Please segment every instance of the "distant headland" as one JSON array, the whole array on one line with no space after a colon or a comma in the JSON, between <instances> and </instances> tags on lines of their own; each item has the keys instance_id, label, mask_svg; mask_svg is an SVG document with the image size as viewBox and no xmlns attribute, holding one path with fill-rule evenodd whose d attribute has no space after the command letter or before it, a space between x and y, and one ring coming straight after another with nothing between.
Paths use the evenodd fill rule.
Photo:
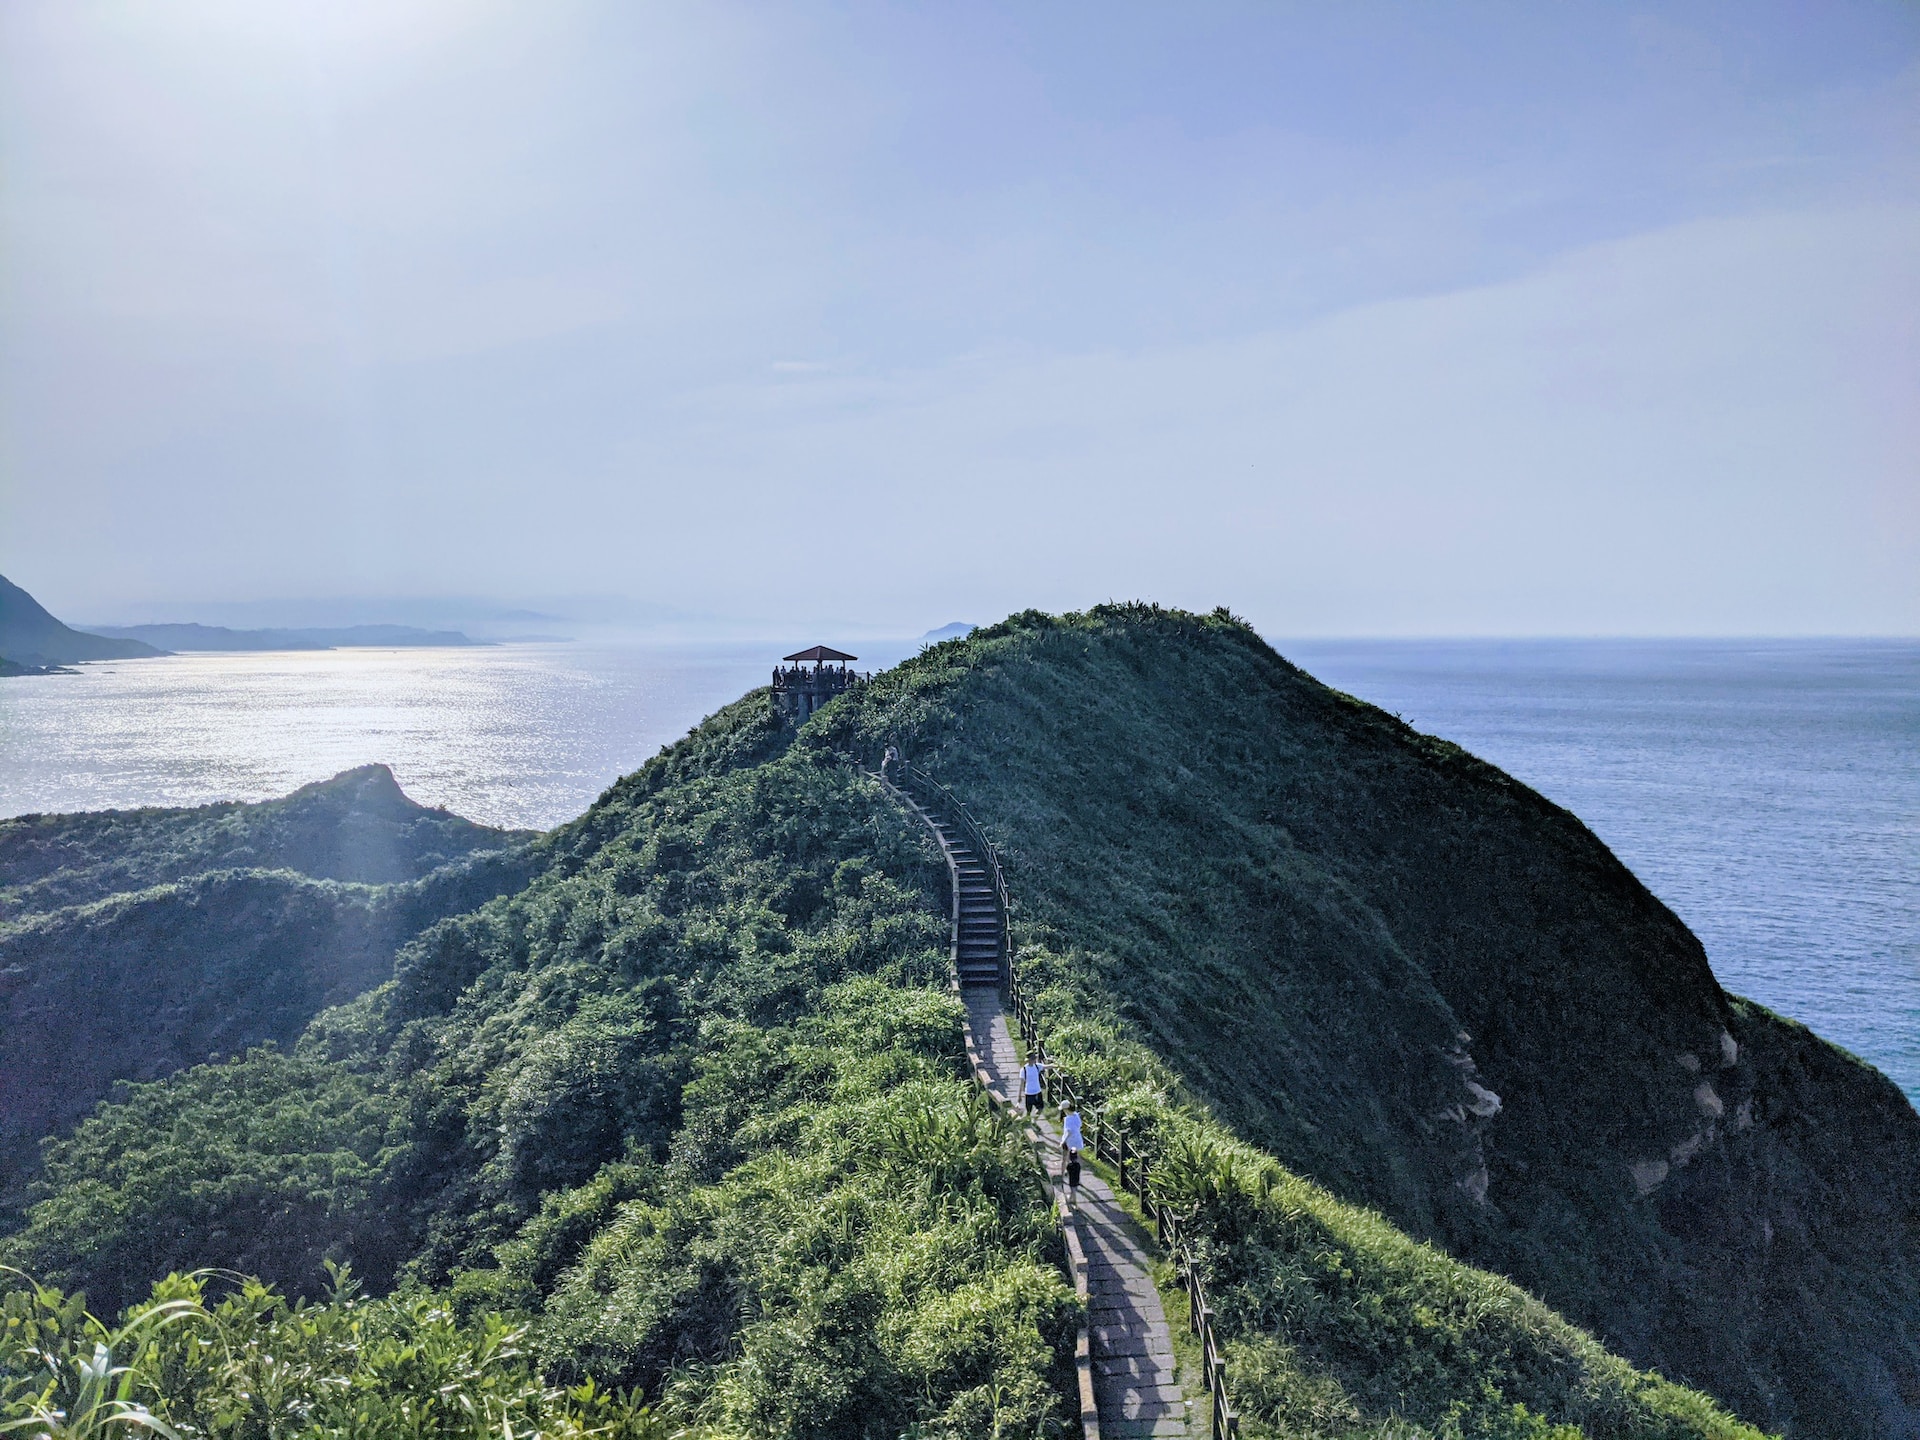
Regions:
<instances>
[{"instance_id":1,"label":"distant headland","mask_svg":"<svg viewBox=\"0 0 1920 1440\"><path fill-rule=\"evenodd\" d=\"M486 645L460 632L387 624L364 624L340 627L240 629L189 623L104 626L78 630L57 619L26 591L0 575L0 677L57 673L66 666L87 661L154 657L176 652L307 650L360 647L433 647Z\"/></svg>"}]
</instances>

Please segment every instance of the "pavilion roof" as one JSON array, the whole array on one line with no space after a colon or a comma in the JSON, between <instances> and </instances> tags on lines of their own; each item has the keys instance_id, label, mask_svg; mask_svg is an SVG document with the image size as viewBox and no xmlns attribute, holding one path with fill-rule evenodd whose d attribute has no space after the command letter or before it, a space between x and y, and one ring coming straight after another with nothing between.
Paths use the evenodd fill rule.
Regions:
<instances>
[{"instance_id":1,"label":"pavilion roof","mask_svg":"<svg viewBox=\"0 0 1920 1440\"><path fill-rule=\"evenodd\" d=\"M788 662L843 662L855 660L859 657L824 646L817 645L808 649L783 657Z\"/></svg>"}]
</instances>

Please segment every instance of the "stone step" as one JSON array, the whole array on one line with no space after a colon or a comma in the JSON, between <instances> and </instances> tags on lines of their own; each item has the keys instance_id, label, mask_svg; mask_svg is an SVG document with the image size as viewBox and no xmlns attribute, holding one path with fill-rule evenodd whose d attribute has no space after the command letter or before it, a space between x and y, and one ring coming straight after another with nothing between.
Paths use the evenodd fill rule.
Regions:
<instances>
[{"instance_id":1,"label":"stone step","mask_svg":"<svg viewBox=\"0 0 1920 1440\"><path fill-rule=\"evenodd\" d=\"M1088 1328L1095 1395L1103 1440L1174 1440L1206 1429L1205 1395L1190 1403L1177 1380L1169 1322L1185 1325L1185 1312L1167 1317L1150 1274L1142 1239L1104 1181L1087 1171L1072 1207L1087 1257ZM965 989L969 1028L988 1084L1003 1103L1019 1104L1019 1063L1011 1032L997 994L1005 937L998 895L988 864L977 858L963 836L941 826L956 873L957 909L957 979ZM1039 1158L1051 1175L1059 1175L1058 1127L1050 1121L1039 1128L1047 1146Z\"/></svg>"},{"instance_id":2,"label":"stone step","mask_svg":"<svg viewBox=\"0 0 1920 1440\"><path fill-rule=\"evenodd\" d=\"M1103 1413L1100 1422L1101 1440L1169 1440L1173 1437L1185 1437L1190 1433L1185 1416L1178 1419L1142 1420L1131 1421L1117 1420L1109 1421Z\"/></svg>"},{"instance_id":3,"label":"stone step","mask_svg":"<svg viewBox=\"0 0 1920 1440\"><path fill-rule=\"evenodd\" d=\"M1165 1351L1137 1355L1113 1356L1094 1355L1092 1362L1096 1387L1110 1388L1132 1385L1156 1389L1177 1385L1172 1356Z\"/></svg>"},{"instance_id":4,"label":"stone step","mask_svg":"<svg viewBox=\"0 0 1920 1440\"><path fill-rule=\"evenodd\" d=\"M1096 1400L1102 1408L1103 1430L1108 1413L1121 1421L1155 1420L1170 1418L1184 1419L1187 1413L1185 1396L1180 1386L1172 1383L1148 1387L1140 1387L1095 1379Z\"/></svg>"}]
</instances>

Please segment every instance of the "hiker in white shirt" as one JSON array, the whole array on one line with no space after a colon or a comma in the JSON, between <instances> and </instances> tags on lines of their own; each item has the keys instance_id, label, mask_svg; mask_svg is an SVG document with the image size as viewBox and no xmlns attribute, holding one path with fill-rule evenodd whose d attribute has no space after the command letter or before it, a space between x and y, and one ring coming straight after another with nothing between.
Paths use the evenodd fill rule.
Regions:
<instances>
[{"instance_id":1,"label":"hiker in white shirt","mask_svg":"<svg viewBox=\"0 0 1920 1440\"><path fill-rule=\"evenodd\" d=\"M1030 1056L1023 1067L1024 1105L1026 1113L1033 1114L1042 1110L1042 1077L1046 1066L1035 1056Z\"/></svg>"},{"instance_id":2,"label":"hiker in white shirt","mask_svg":"<svg viewBox=\"0 0 1920 1440\"><path fill-rule=\"evenodd\" d=\"M1063 1106L1062 1121L1063 1177L1067 1183L1069 1200L1076 1199L1081 1177L1081 1151L1083 1147L1083 1127L1082 1118L1073 1102L1069 1101Z\"/></svg>"}]
</instances>

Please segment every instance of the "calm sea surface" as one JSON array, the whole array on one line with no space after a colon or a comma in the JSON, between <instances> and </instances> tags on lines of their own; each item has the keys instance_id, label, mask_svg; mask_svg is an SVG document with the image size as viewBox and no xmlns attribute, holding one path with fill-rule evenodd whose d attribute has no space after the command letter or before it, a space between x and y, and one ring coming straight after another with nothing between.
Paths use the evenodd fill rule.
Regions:
<instances>
[{"instance_id":1,"label":"calm sea surface","mask_svg":"<svg viewBox=\"0 0 1920 1440\"><path fill-rule=\"evenodd\" d=\"M80 666L77 674L0 680L0 815L277 797L305 783L374 761L386 762L412 798L500 827L547 828L580 814L614 779L638 766L709 713L768 678L767 647L595 648L572 643L465 648L194 654Z\"/></svg>"},{"instance_id":2,"label":"calm sea surface","mask_svg":"<svg viewBox=\"0 0 1920 1440\"><path fill-rule=\"evenodd\" d=\"M1876 1063L1916 1098L1920 1087L1920 642L1282 642L1281 651L1312 672L1498 764L1581 816L1702 938L1724 985L1796 1018ZM78 675L0 680L0 815L274 797L357 764L384 760L413 797L492 824L544 828L577 815L607 786L719 706L764 680L775 646L598 647L576 644L459 649L195 655L85 666Z\"/></svg>"}]
</instances>

